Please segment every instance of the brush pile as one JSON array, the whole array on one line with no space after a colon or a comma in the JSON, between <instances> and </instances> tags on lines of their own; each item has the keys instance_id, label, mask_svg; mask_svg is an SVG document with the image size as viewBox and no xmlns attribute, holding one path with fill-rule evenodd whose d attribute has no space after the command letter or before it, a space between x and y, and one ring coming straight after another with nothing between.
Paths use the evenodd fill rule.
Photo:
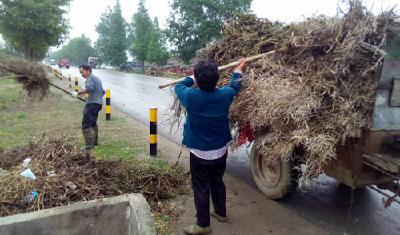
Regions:
<instances>
[{"instance_id":1,"label":"brush pile","mask_svg":"<svg viewBox=\"0 0 400 235\"><path fill-rule=\"evenodd\" d=\"M304 159L306 166L306 180L321 173L323 166L336 157L337 148L351 139L360 137L363 129L370 127L375 92L378 80L378 72L383 60L383 47L391 35L388 27L396 25L394 12L385 12L378 16L368 13L359 1L350 1L348 11L340 17L315 17L299 23L287 24L275 23L250 15L237 17L226 24L222 32L222 39L212 44L201 52L202 59L213 60L222 65L243 58L274 50L274 54L250 64L242 83L242 88L231 107L230 119L234 127L239 130L249 125L254 129L259 138L258 146L267 160L272 160L276 157L290 158L295 148L300 147L304 150ZM224 72L221 77L220 86L228 84L230 73ZM182 113L180 105L175 104L173 108L178 119Z\"/></svg>"},{"instance_id":2,"label":"brush pile","mask_svg":"<svg viewBox=\"0 0 400 235\"><path fill-rule=\"evenodd\" d=\"M114 196L129 193L143 193L153 210L159 211L167 208L161 208L158 202L186 192L185 180L187 176L181 169L168 167L151 161L132 160L128 161L110 160L98 160L92 155L73 146L64 143L64 139L58 138L31 144L5 152L0 153L0 166L5 172L0 175L0 217L24 212L28 212L60 206L67 205L74 202L90 200L110 196ZM19 175L24 169L21 163L29 156L32 160L28 166L36 177L34 181ZM26 197L33 191L38 192L38 197L31 203L27 202Z\"/></svg>"},{"instance_id":3,"label":"brush pile","mask_svg":"<svg viewBox=\"0 0 400 235\"><path fill-rule=\"evenodd\" d=\"M30 97L42 99L46 95L49 89L49 80L47 74L46 67L36 62L34 62L20 58L14 57L8 54L0 53L0 70L3 73L13 74L16 80L20 83L22 83L24 89Z\"/></svg>"}]
</instances>

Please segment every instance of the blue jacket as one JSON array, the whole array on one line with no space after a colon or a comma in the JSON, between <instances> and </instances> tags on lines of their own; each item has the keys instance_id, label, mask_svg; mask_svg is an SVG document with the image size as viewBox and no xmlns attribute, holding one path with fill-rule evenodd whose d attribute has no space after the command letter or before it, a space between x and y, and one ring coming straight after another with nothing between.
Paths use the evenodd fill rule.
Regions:
<instances>
[{"instance_id":1,"label":"blue jacket","mask_svg":"<svg viewBox=\"0 0 400 235\"><path fill-rule=\"evenodd\" d=\"M230 85L222 87L210 92L204 91L198 88L191 88L194 83L192 78L188 77L184 80L178 83L175 87L175 92L180 102L186 109L187 115L183 133L183 144L190 148L206 151L219 149L226 145L228 142L232 140L229 124L229 109L235 95L239 92L241 84L240 79L242 75L239 73L232 73Z\"/></svg>"}]
</instances>

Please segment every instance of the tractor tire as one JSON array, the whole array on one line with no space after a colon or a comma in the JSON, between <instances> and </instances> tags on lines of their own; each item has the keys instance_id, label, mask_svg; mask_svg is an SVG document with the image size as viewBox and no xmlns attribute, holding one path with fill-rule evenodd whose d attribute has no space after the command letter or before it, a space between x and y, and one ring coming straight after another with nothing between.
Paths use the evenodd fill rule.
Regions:
<instances>
[{"instance_id":1,"label":"tractor tire","mask_svg":"<svg viewBox=\"0 0 400 235\"><path fill-rule=\"evenodd\" d=\"M280 157L277 157L275 162L267 164L264 157L260 154L258 149L256 147L257 143L256 141L253 145L251 152L251 167L253 178L258 188L264 195L270 199L276 200L283 199L296 189L298 184L298 179L300 175L301 171L295 167L291 160L287 161L283 161Z\"/></svg>"}]
</instances>

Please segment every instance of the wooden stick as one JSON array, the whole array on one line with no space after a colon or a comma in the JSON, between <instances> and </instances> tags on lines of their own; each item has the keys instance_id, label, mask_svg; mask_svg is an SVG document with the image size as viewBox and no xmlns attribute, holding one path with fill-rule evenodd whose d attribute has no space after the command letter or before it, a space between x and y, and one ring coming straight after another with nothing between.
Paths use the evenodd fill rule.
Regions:
<instances>
[{"instance_id":1,"label":"wooden stick","mask_svg":"<svg viewBox=\"0 0 400 235\"><path fill-rule=\"evenodd\" d=\"M246 58L246 62L250 62L261 58L265 56L273 54L276 51L272 50L274 51L271 51L254 56ZM239 65L240 61L236 61L229 64L221 66L218 67L218 70L221 71ZM183 77L185 78L182 78L172 82L164 84L165 85L159 85L159 89L162 89L176 84L181 81L185 79L187 77Z\"/></svg>"},{"instance_id":2,"label":"wooden stick","mask_svg":"<svg viewBox=\"0 0 400 235\"><path fill-rule=\"evenodd\" d=\"M49 84L54 87L65 93L69 95L71 95L71 92L68 91L64 89L57 85L50 82ZM77 99L81 101L86 102L86 100L81 97L77 96L79 97L76 97Z\"/></svg>"}]
</instances>

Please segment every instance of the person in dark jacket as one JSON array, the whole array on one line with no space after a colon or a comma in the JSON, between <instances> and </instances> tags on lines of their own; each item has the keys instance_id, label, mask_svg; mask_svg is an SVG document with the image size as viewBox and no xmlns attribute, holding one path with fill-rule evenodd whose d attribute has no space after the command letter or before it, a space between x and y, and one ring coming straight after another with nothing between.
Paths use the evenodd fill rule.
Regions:
<instances>
[{"instance_id":1,"label":"person in dark jacket","mask_svg":"<svg viewBox=\"0 0 400 235\"><path fill-rule=\"evenodd\" d=\"M72 96L76 97L80 95L88 94L85 107L83 111L82 130L84 136L85 142L85 149L88 150L92 149L94 146L98 145L98 128L97 124L98 114L102 108L102 98L106 92L103 89L101 80L92 74L92 70L90 66L86 65L79 66L79 70L82 76L86 79L85 88L84 90L77 92L72 92Z\"/></svg>"},{"instance_id":2,"label":"person in dark jacket","mask_svg":"<svg viewBox=\"0 0 400 235\"><path fill-rule=\"evenodd\" d=\"M186 110L187 114L183 134L183 143L190 151L190 167L192 187L194 194L194 200L197 213L197 223L184 228L185 234L205 234L210 232L210 194L212 199L214 210L211 214L219 220L223 222L227 220L226 211L226 189L223 181L223 177L226 167L227 151L228 143L232 140L229 123L229 108L234 98L238 93L240 89L242 75L246 67L246 61L242 59L239 65L234 71L231 77L230 85L219 88L216 88L219 78L218 67L214 62L201 61L194 67L194 76L187 77L175 86L175 92L179 100ZM192 87L195 83L199 88Z\"/></svg>"}]
</instances>

